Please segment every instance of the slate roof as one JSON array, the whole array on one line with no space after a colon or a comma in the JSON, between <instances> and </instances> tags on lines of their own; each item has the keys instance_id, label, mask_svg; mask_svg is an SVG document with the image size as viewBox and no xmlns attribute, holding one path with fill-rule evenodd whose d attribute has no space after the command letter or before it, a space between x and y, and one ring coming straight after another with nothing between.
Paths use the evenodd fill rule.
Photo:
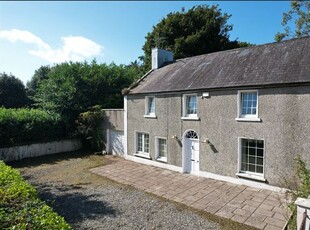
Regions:
<instances>
[{"instance_id":1,"label":"slate roof","mask_svg":"<svg viewBox=\"0 0 310 230\"><path fill-rule=\"evenodd\" d=\"M131 94L168 92L187 91L191 91L207 89L217 89L235 87L268 86L282 84L310 83L310 36L301 38L289 40L282 42L235 49L231 50L212 53L178 60L161 68L151 71L133 87L129 88L127 92Z\"/></svg>"}]
</instances>

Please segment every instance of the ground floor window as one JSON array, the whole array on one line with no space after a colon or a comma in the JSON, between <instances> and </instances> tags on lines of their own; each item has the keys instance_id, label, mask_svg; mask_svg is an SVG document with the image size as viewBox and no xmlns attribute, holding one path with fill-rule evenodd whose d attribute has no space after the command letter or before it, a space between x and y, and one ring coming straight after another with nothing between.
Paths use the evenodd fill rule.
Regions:
<instances>
[{"instance_id":1,"label":"ground floor window","mask_svg":"<svg viewBox=\"0 0 310 230\"><path fill-rule=\"evenodd\" d=\"M166 162L167 160L167 142L165 138L156 138L155 143L156 144L157 160Z\"/></svg>"},{"instance_id":2,"label":"ground floor window","mask_svg":"<svg viewBox=\"0 0 310 230\"><path fill-rule=\"evenodd\" d=\"M240 168L240 172L251 173L261 175L263 175L264 171L264 141L262 140L258 140L241 138L239 144L241 145L240 148Z\"/></svg>"},{"instance_id":3,"label":"ground floor window","mask_svg":"<svg viewBox=\"0 0 310 230\"><path fill-rule=\"evenodd\" d=\"M149 156L149 134L147 133L138 132L136 133L137 143L137 147L136 147L138 155L139 154Z\"/></svg>"}]
</instances>

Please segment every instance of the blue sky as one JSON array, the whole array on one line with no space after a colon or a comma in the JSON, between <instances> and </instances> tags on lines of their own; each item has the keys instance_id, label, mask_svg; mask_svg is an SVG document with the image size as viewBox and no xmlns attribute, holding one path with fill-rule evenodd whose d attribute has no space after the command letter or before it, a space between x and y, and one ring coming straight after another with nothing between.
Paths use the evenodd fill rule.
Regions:
<instances>
[{"instance_id":1,"label":"blue sky","mask_svg":"<svg viewBox=\"0 0 310 230\"><path fill-rule=\"evenodd\" d=\"M281 22L283 12L287 12L290 8L290 1L193 1L109 1L96 1L42 2L38 1L32 2L27 1L5 2L0 1L0 72L10 73L19 78L25 83L30 80L36 69L43 65L51 65L67 60L79 61L96 59L98 63L105 63L128 64L143 54L142 49L146 34L152 30L152 26L156 24L170 12L180 11L183 6L187 10L196 5L203 4L213 5L218 4L223 13L227 13L232 15L228 22L234 26L230 34L230 39L259 44L274 42L274 35L279 31L284 31Z\"/></svg>"}]
</instances>

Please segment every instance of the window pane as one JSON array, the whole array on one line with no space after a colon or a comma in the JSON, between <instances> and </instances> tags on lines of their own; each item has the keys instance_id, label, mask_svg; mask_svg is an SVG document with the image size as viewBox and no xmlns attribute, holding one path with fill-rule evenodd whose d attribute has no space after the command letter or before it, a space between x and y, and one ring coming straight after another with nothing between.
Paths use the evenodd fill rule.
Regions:
<instances>
[{"instance_id":1,"label":"window pane","mask_svg":"<svg viewBox=\"0 0 310 230\"><path fill-rule=\"evenodd\" d=\"M242 163L241 166L241 170L246 171L248 171L247 166L247 164L246 163Z\"/></svg>"},{"instance_id":2,"label":"window pane","mask_svg":"<svg viewBox=\"0 0 310 230\"><path fill-rule=\"evenodd\" d=\"M138 151L143 151L142 146L142 134L140 133L138 133Z\"/></svg>"},{"instance_id":3,"label":"window pane","mask_svg":"<svg viewBox=\"0 0 310 230\"><path fill-rule=\"evenodd\" d=\"M256 172L259 173L263 173L263 167L261 166L257 166L256 168Z\"/></svg>"},{"instance_id":4,"label":"window pane","mask_svg":"<svg viewBox=\"0 0 310 230\"><path fill-rule=\"evenodd\" d=\"M155 114L155 98L153 97L148 97L148 114Z\"/></svg>"},{"instance_id":5,"label":"window pane","mask_svg":"<svg viewBox=\"0 0 310 230\"><path fill-rule=\"evenodd\" d=\"M158 139L158 143L159 147L158 145L159 153L158 152L159 156L164 157L166 157L166 140L164 139Z\"/></svg>"},{"instance_id":6,"label":"window pane","mask_svg":"<svg viewBox=\"0 0 310 230\"><path fill-rule=\"evenodd\" d=\"M257 141L257 147L260 148L264 148L264 142L262 141Z\"/></svg>"},{"instance_id":7,"label":"window pane","mask_svg":"<svg viewBox=\"0 0 310 230\"><path fill-rule=\"evenodd\" d=\"M251 156L255 156L256 154L256 149L254 148L249 148L249 155Z\"/></svg>"},{"instance_id":8,"label":"window pane","mask_svg":"<svg viewBox=\"0 0 310 230\"><path fill-rule=\"evenodd\" d=\"M252 172L256 172L255 167L255 165L249 164L249 168L248 171Z\"/></svg>"},{"instance_id":9,"label":"window pane","mask_svg":"<svg viewBox=\"0 0 310 230\"><path fill-rule=\"evenodd\" d=\"M257 149L257 156L262 157L263 157L263 151L264 153L263 149Z\"/></svg>"},{"instance_id":10,"label":"window pane","mask_svg":"<svg viewBox=\"0 0 310 230\"><path fill-rule=\"evenodd\" d=\"M249 93L241 93L241 107L242 115L256 115L257 111L257 94L256 92L253 92Z\"/></svg>"},{"instance_id":11,"label":"window pane","mask_svg":"<svg viewBox=\"0 0 310 230\"><path fill-rule=\"evenodd\" d=\"M144 152L149 153L149 134L144 134Z\"/></svg>"},{"instance_id":12,"label":"window pane","mask_svg":"<svg viewBox=\"0 0 310 230\"><path fill-rule=\"evenodd\" d=\"M264 161L264 148L263 150L264 145L264 141L258 140L254 140L242 139L241 142L242 147L241 150L241 170L243 171L247 171L255 173L263 173Z\"/></svg>"},{"instance_id":13,"label":"window pane","mask_svg":"<svg viewBox=\"0 0 310 230\"><path fill-rule=\"evenodd\" d=\"M241 161L243 163L248 163L248 155L242 154Z\"/></svg>"},{"instance_id":14,"label":"window pane","mask_svg":"<svg viewBox=\"0 0 310 230\"><path fill-rule=\"evenodd\" d=\"M256 142L253 140L249 140L248 143L249 147L253 147L252 148L256 147Z\"/></svg>"},{"instance_id":15,"label":"window pane","mask_svg":"<svg viewBox=\"0 0 310 230\"><path fill-rule=\"evenodd\" d=\"M187 114L197 114L197 110L196 103L197 97L195 96L187 96Z\"/></svg>"},{"instance_id":16,"label":"window pane","mask_svg":"<svg viewBox=\"0 0 310 230\"><path fill-rule=\"evenodd\" d=\"M255 157L249 157L249 163L254 164L255 164Z\"/></svg>"},{"instance_id":17,"label":"window pane","mask_svg":"<svg viewBox=\"0 0 310 230\"><path fill-rule=\"evenodd\" d=\"M263 166L263 158L259 157L257 157L257 165Z\"/></svg>"}]
</instances>

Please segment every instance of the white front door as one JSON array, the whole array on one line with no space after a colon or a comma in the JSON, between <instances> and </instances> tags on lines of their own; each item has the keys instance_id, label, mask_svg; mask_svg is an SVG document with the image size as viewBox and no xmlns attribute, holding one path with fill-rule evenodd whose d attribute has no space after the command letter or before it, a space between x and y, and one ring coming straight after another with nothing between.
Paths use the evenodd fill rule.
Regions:
<instances>
[{"instance_id":1,"label":"white front door","mask_svg":"<svg viewBox=\"0 0 310 230\"><path fill-rule=\"evenodd\" d=\"M197 133L193 130L187 130L183 135L183 143L182 157L183 161L182 165L183 169L183 172L188 173L198 174L199 172L199 138Z\"/></svg>"},{"instance_id":2,"label":"white front door","mask_svg":"<svg viewBox=\"0 0 310 230\"><path fill-rule=\"evenodd\" d=\"M191 144L191 159L190 157L191 165L191 172L195 173L199 172L199 141L197 140L190 140Z\"/></svg>"}]
</instances>

